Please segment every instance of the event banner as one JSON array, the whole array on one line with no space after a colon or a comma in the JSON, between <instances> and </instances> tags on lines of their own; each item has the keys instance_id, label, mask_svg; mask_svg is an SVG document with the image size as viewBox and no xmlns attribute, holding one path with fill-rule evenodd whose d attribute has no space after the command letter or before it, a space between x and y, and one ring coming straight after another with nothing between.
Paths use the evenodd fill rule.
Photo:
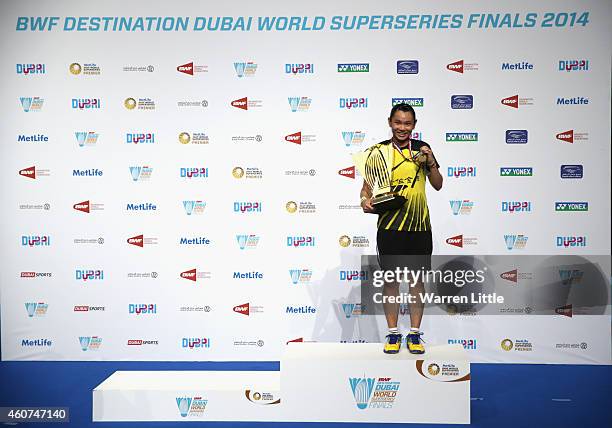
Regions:
<instances>
[{"instance_id":1,"label":"event banner","mask_svg":"<svg viewBox=\"0 0 612 428\"><path fill-rule=\"evenodd\" d=\"M425 183L433 240L432 270L419 270L428 287L422 328L426 345L460 343L475 362L610 364L610 129L611 9L608 1L435 1L429 2L315 1L293 4L279 1L233 2L100 2L10 0L0 6L2 92L0 266L1 355L3 360L278 360L288 341L360 343L383 342L387 327L378 302L381 281L396 280L409 287L410 276L384 277L377 255L377 215L363 213L359 200L364 179L352 156L392 137L387 118L394 104L412 105L418 121L411 138L429 143L444 181L440 191ZM400 303L400 331L410 328L408 300Z\"/></svg>"}]
</instances>

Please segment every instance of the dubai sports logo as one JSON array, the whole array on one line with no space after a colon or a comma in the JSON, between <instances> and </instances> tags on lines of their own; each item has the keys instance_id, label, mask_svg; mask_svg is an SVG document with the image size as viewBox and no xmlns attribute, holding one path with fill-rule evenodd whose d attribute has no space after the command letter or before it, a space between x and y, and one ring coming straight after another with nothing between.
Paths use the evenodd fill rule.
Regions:
<instances>
[{"instance_id":1,"label":"dubai sports logo","mask_svg":"<svg viewBox=\"0 0 612 428\"><path fill-rule=\"evenodd\" d=\"M357 407L362 410L367 408L372 394L375 382L375 378L349 378L349 382Z\"/></svg>"}]
</instances>

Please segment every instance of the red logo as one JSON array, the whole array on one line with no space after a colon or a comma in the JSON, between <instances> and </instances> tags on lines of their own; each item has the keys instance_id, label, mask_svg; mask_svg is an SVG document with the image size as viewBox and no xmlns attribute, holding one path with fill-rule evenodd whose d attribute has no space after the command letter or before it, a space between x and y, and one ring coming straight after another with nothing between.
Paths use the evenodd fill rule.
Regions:
<instances>
[{"instance_id":1,"label":"red logo","mask_svg":"<svg viewBox=\"0 0 612 428\"><path fill-rule=\"evenodd\" d=\"M74 306L74 311L77 312L84 312L89 311L89 306Z\"/></svg>"},{"instance_id":2,"label":"red logo","mask_svg":"<svg viewBox=\"0 0 612 428\"><path fill-rule=\"evenodd\" d=\"M181 273L180 276L182 278L190 280L195 282L197 277L196 269L192 269Z\"/></svg>"},{"instance_id":3,"label":"red logo","mask_svg":"<svg viewBox=\"0 0 612 428\"><path fill-rule=\"evenodd\" d=\"M446 243L457 247L463 248L463 235L459 235L446 239Z\"/></svg>"},{"instance_id":4,"label":"red logo","mask_svg":"<svg viewBox=\"0 0 612 428\"><path fill-rule=\"evenodd\" d=\"M177 71L190 75L193 75L194 73L193 61L189 63L185 64L177 67Z\"/></svg>"},{"instance_id":5,"label":"red logo","mask_svg":"<svg viewBox=\"0 0 612 428\"><path fill-rule=\"evenodd\" d=\"M129 341L128 339L127 345L142 345L143 341L139 339L130 339Z\"/></svg>"},{"instance_id":6,"label":"red logo","mask_svg":"<svg viewBox=\"0 0 612 428\"><path fill-rule=\"evenodd\" d=\"M505 272L500 274L500 277L503 279L516 283L518 278L518 271L517 269L513 269L515 270Z\"/></svg>"},{"instance_id":7,"label":"red logo","mask_svg":"<svg viewBox=\"0 0 612 428\"><path fill-rule=\"evenodd\" d=\"M500 102L504 105L515 108L518 108L519 102L518 95L515 95L510 97L504 98Z\"/></svg>"},{"instance_id":8,"label":"red logo","mask_svg":"<svg viewBox=\"0 0 612 428\"><path fill-rule=\"evenodd\" d=\"M570 305L563 306L555 309L555 311L557 314L569 317L572 317L573 313L572 304L568 304Z\"/></svg>"},{"instance_id":9,"label":"red logo","mask_svg":"<svg viewBox=\"0 0 612 428\"><path fill-rule=\"evenodd\" d=\"M293 343L303 343L304 341L305 340L301 337L302 338L298 338L291 340L287 341L286 344Z\"/></svg>"},{"instance_id":10,"label":"red logo","mask_svg":"<svg viewBox=\"0 0 612 428\"><path fill-rule=\"evenodd\" d=\"M562 141L573 143L574 141L574 132L573 130L569 130L558 134L557 133L556 138Z\"/></svg>"},{"instance_id":11,"label":"red logo","mask_svg":"<svg viewBox=\"0 0 612 428\"><path fill-rule=\"evenodd\" d=\"M248 303L240 305L234 307L233 310L234 312L238 313L249 316L249 308L250 304Z\"/></svg>"},{"instance_id":12,"label":"red logo","mask_svg":"<svg viewBox=\"0 0 612 428\"><path fill-rule=\"evenodd\" d=\"M90 213L90 202L88 201L84 201L73 205L73 208L76 210L87 213Z\"/></svg>"},{"instance_id":13,"label":"red logo","mask_svg":"<svg viewBox=\"0 0 612 428\"><path fill-rule=\"evenodd\" d=\"M345 168L338 171L339 175L343 176L348 178L355 179L355 166L350 166L352 167Z\"/></svg>"},{"instance_id":14,"label":"red logo","mask_svg":"<svg viewBox=\"0 0 612 428\"><path fill-rule=\"evenodd\" d=\"M449 64L446 66L448 70L453 71L460 73L463 73L464 69L464 62L465 61L461 60Z\"/></svg>"},{"instance_id":15,"label":"red logo","mask_svg":"<svg viewBox=\"0 0 612 428\"><path fill-rule=\"evenodd\" d=\"M34 273L36 272L21 272L21 278L34 278L36 274Z\"/></svg>"},{"instance_id":16,"label":"red logo","mask_svg":"<svg viewBox=\"0 0 612 428\"><path fill-rule=\"evenodd\" d=\"M144 245L144 239L143 235L137 235L139 236L132 237L127 239L127 243L133 245L141 247L145 246Z\"/></svg>"},{"instance_id":17,"label":"red logo","mask_svg":"<svg viewBox=\"0 0 612 428\"><path fill-rule=\"evenodd\" d=\"M302 131L287 135L285 138L286 141L291 142L297 144L301 144L301 142L302 136L301 132Z\"/></svg>"},{"instance_id":18,"label":"red logo","mask_svg":"<svg viewBox=\"0 0 612 428\"><path fill-rule=\"evenodd\" d=\"M245 98L238 99L231 102L231 105L237 108L243 109L244 110L248 110L248 101L247 97L243 97Z\"/></svg>"},{"instance_id":19,"label":"red logo","mask_svg":"<svg viewBox=\"0 0 612 428\"><path fill-rule=\"evenodd\" d=\"M34 166L31 167L27 168L26 168L19 171L19 175L30 178L35 179L36 177L36 171Z\"/></svg>"}]
</instances>

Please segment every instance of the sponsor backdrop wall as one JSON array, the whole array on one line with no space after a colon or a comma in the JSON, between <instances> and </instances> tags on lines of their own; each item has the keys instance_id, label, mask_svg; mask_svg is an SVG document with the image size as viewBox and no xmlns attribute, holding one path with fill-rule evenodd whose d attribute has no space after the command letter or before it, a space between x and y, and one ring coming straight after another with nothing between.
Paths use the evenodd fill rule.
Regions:
<instances>
[{"instance_id":1,"label":"sponsor backdrop wall","mask_svg":"<svg viewBox=\"0 0 612 428\"><path fill-rule=\"evenodd\" d=\"M610 3L603 1L573 2L347 2L192 4L159 2L102 3L10 1L1 5L2 56L1 201L2 208L0 269L3 360L278 360L287 341L376 342L384 339L385 319L360 315L360 256L376 253L376 217L361 213L358 196L363 179L355 172L350 154L390 137L386 119L394 102L412 103L418 115L417 137L431 144L445 179L440 193L427 186L436 254L609 255L610 251ZM576 314L570 303L549 316L536 316L519 306L516 316L466 314L426 316L423 326L428 344L462 342L475 361L546 363L610 363L610 306L599 315ZM501 295L506 287L530 287L527 274L510 266L498 274ZM407 311L402 307L401 328L409 328Z\"/></svg>"}]
</instances>

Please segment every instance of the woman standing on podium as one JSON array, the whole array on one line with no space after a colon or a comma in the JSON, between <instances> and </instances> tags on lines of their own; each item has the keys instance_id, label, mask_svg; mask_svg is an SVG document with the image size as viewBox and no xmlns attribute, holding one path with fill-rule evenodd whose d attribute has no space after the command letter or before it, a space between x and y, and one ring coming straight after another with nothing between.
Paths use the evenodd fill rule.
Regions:
<instances>
[{"instance_id":1,"label":"woman standing on podium","mask_svg":"<svg viewBox=\"0 0 612 428\"><path fill-rule=\"evenodd\" d=\"M425 177L429 178L430 183L434 189L441 190L443 181L438 164L429 145L423 141L411 139L411 134L415 127L417 121L414 109L408 104L396 104L391 110L388 122L392 132L392 138L375 145L379 147L390 144L393 146L391 188L405 198L405 202L400 207L382 212L372 204L372 188L365 180L360 193L362 210L367 213L375 213L379 215L377 226L377 246L380 257L381 269L395 271L397 267L415 270L430 270L431 256L433 249L431 227L425 191ZM383 349L385 353L399 353L403 336L398 329L399 303L387 303L388 297L399 296L399 284L395 282L385 282L383 289L383 306L388 327L387 339ZM421 280L408 290L414 301L409 303L411 327L406 336L406 345L410 353L422 355L425 351L422 343L420 327L423 314L424 303L421 301L419 293L424 293L424 284Z\"/></svg>"}]
</instances>

